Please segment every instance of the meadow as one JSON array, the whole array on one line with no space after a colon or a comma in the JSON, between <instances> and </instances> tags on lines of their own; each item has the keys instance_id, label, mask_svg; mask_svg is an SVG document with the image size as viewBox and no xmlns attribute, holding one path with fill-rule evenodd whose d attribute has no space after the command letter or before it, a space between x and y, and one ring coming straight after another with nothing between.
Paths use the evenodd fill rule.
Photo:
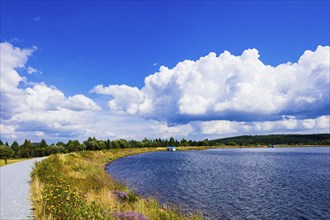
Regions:
<instances>
[{"instance_id":1,"label":"meadow","mask_svg":"<svg viewBox=\"0 0 330 220\"><path fill-rule=\"evenodd\" d=\"M16 159L7 159L7 164L5 164L5 160L0 160L0 167L6 165L7 165L18 162L23 161L28 159L32 159L30 158L20 158Z\"/></svg>"},{"instance_id":2,"label":"meadow","mask_svg":"<svg viewBox=\"0 0 330 220\"><path fill-rule=\"evenodd\" d=\"M197 214L185 213L179 208L173 205L167 205L161 204L153 198L143 198L131 191L124 185L112 179L104 168L106 164L116 159L127 156L140 153L166 150L163 148L137 148L135 149L118 149L103 151L88 151L76 153L51 155L49 158L35 164L35 167L31 174L32 179L31 190L31 195L35 219L115 219L140 220L151 219L156 220L179 219L188 219L193 220L202 219L201 215ZM193 149L206 149L194 147ZM191 149L186 147L183 149Z\"/></svg>"}]
</instances>

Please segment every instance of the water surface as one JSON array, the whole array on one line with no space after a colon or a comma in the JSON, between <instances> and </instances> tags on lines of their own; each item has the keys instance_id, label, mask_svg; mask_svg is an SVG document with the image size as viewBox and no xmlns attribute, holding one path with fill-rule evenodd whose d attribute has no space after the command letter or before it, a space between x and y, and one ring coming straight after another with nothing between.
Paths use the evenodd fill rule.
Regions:
<instances>
[{"instance_id":1,"label":"water surface","mask_svg":"<svg viewBox=\"0 0 330 220\"><path fill-rule=\"evenodd\" d=\"M141 195L155 197L162 202L178 204L187 211L201 210L205 216L214 219L330 219L330 147L314 147L312 148L284 148L264 149L260 148L250 149L214 149L198 151L159 152L140 154L116 160L107 166L108 172L115 178L126 183L135 191Z\"/></svg>"}]
</instances>

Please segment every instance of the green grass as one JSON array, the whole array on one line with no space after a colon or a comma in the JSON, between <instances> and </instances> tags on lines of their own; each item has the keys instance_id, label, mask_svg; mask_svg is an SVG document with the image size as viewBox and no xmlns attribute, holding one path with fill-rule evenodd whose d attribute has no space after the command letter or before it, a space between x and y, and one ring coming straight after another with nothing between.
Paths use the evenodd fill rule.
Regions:
<instances>
[{"instance_id":1,"label":"green grass","mask_svg":"<svg viewBox=\"0 0 330 220\"><path fill-rule=\"evenodd\" d=\"M17 159L8 159L7 161L7 165L18 162L30 159L33 159L31 158L21 158ZM6 165L4 160L0 160L0 167L3 166L5 166Z\"/></svg>"},{"instance_id":2,"label":"green grass","mask_svg":"<svg viewBox=\"0 0 330 220\"><path fill-rule=\"evenodd\" d=\"M165 150L164 148L141 148L137 149L126 149L103 151L94 151L77 153L73 153L65 155L53 155L41 162L36 163L35 167L31 174L32 178L31 192L35 219L116 219L114 216L119 213L132 212L139 213L148 219L153 220L187 219L191 220L198 219L202 219L200 215L183 213L181 210L173 206L162 206L159 202L152 198L142 198L132 192L124 185L113 180L104 168L105 164L119 158L135 154L147 152ZM206 149L204 148L191 148L194 149ZM118 197L118 193L124 195Z\"/></svg>"}]
</instances>

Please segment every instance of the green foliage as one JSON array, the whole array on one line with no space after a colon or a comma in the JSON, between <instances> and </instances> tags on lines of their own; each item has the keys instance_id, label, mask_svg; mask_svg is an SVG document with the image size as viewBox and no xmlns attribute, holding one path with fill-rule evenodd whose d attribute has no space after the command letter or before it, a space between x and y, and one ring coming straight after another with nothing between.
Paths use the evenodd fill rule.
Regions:
<instances>
[{"instance_id":1,"label":"green foliage","mask_svg":"<svg viewBox=\"0 0 330 220\"><path fill-rule=\"evenodd\" d=\"M132 204L138 201L138 197L137 194L133 193L134 192L129 192L127 198L127 202L130 204Z\"/></svg>"},{"instance_id":2,"label":"green foliage","mask_svg":"<svg viewBox=\"0 0 330 220\"><path fill-rule=\"evenodd\" d=\"M66 148L62 146L53 145L47 148L47 153L48 155L52 154L67 153L67 152Z\"/></svg>"},{"instance_id":3,"label":"green foliage","mask_svg":"<svg viewBox=\"0 0 330 220\"><path fill-rule=\"evenodd\" d=\"M12 149L17 148L19 148L19 145L17 141L14 141L11 146Z\"/></svg>"},{"instance_id":4,"label":"green foliage","mask_svg":"<svg viewBox=\"0 0 330 220\"><path fill-rule=\"evenodd\" d=\"M14 151L9 147L5 146L1 145L3 146L0 146L0 158L5 160L5 164L7 164L7 159L12 157L14 153Z\"/></svg>"},{"instance_id":5,"label":"green foliage","mask_svg":"<svg viewBox=\"0 0 330 220\"><path fill-rule=\"evenodd\" d=\"M67 145L63 142L59 141L59 143L58 141L56 145L59 146L65 146ZM73 141L71 140L70 139L68 143Z\"/></svg>"},{"instance_id":6,"label":"green foliage","mask_svg":"<svg viewBox=\"0 0 330 220\"><path fill-rule=\"evenodd\" d=\"M42 182L44 187L41 193L41 198L33 202L42 204L42 211L45 215L50 216L54 219L113 219L108 213L107 210L103 210L97 202L93 202L92 204L88 204L84 198L84 195L78 191L76 187L74 187L71 180L65 174L63 165L58 156L53 156L45 160L35 164L35 168L31 174L33 181L37 178ZM56 147L62 147L61 145Z\"/></svg>"},{"instance_id":7,"label":"green foliage","mask_svg":"<svg viewBox=\"0 0 330 220\"><path fill-rule=\"evenodd\" d=\"M84 141L84 143L86 147L87 150L102 150L102 146L104 150L105 149L105 145L102 145L102 143L99 143L99 141L95 139L95 137L93 138L88 138L88 140ZM101 146L99 145L101 144Z\"/></svg>"},{"instance_id":8,"label":"green foliage","mask_svg":"<svg viewBox=\"0 0 330 220\"><path fill-rule=\"evenodd\" d=\"M36 163L35 167L31 173L32 181L32 186L34 215L36 219L115 219L116 214L120 213L131 212L140 213L150 219L160 219L169 220L173 219L180 220L194 220L201 219L200 216L189 214L184 214L180 211L170 207L164 208L156 201L152 199L145 199L130 191L123 185L114 181L104 169L104 164L116 159L133 154L159 150L161 149L143 148L135 149L115 149L107 151L101 151L73 153L64 155L53 155L41 162Z\"/></svg>"},{"instance_id":9,"label":"green foliage","mask_svg":"<svg viewBox=\"0 0 330 220\"><path fill-rule=\"evenodd\" d=\"M207 139L203 140L203 146L209 146L209 141L210 140Z\"/></svg>"},{"instance_id":10,"label":"green foliage","mask_svg":"<svg viewBox=\"0 0 330 220\"><path fill-rule=\"evenodd\" d=\"M48 144L47 144L45 139L42 139L39 145L40 148L47 148L48 146Z\"/></svg>"},{"instance_id":11,"label":"green foliage","mask_svg":"<svg viewBox=\"0 0 330 220\"><path fill-rule=\"evenodd\" d=\"M22 146L21 147L21 152L20 156L22 157L26 157L27 158L33 156L31 155L33 148L32 150L32 145L31 141L30 141L26 139L25 140Z\"/></svg>"},{"instance_id":12,"label":"green foliage","mask_svg":"<svg viewBox=\"0 0 330 220\"><path fill-rule=\"evenodd\" d=\"M20 157L20 147L17 141L14 141L11 146L12 149L14 153L13 154L15 155L12 155L16 158Z\"/></svg>"},{"instance_id":13,"label":"green foliage","mask_svg":"<svg viewBox=\"0 0 330 220\"><path fill-rule=\"evenodd\" d=\"M67 151L70 152L81 151L82 149L80 142L77 140L69 140L66 145L63 142L63 145L61 144L62 145L56 144L59 146L64 146L66 147Z\"/></svg>"},{"instance_id":14,"label":"green foliage","mask_svg":"<svg viewBox=\"0 0 330 220\"><path fill-rule=\"evenodd\" d=\"M183 138L180 142L180 146L189 146L189 144L187 140Z\"/></svg>"},{"instance_id":15,"label":"green foliage","mask_svg":"<svg viewBox=\"0 0 330 220\"><path fill-rule=\"evenodd\" d=\"M330 145L330 134L312 134L310 135L273 135L241 136L212 140L204 139L206 140L197 141L182 139L180 142L172 137L169 140L165 139L155 139L153 140L145 138L141 141L132 140L128 141L124 139L112 140L98 140L94 137L90 137L81 144L78 140L69 140L67 143L59 142L55 145L48 146L46 140L42 139L40 143L32 143L28 140L25 140L21 147L15 140L11 146L14 152L13 157L18 158L40 157L52 154L83 151L87 150L91 151L111 149L140 148L150 148L165 147L171 145L179 147L200 146L257 146L261 145L266 146L270 144L279 145Z\"/></svg>"},{"instance_id":16,"label":"green foliage","mask_svg":"<svg viewBox=\"0 0 330 220\"><path fill-rule=\"evenodd\" d=\"M312 134L302 135L297 134L293 135L267 135L245 136L241 136L219 139L210 141L210 145L214 146L227 145L231 145L227 143L235 142L236 145L245 146L253 145L251 146L262 145L274 144L281 145L329 145L330 141L330 134Z\"/></svg>"},{"instance_id":17,"label":"green foliage","mask_svg":"<svg viewBox=\"0 0 330 220\"><path fill-rule=\"evenodd\" d=\"M169 141L169 145L172 146L176 145L175 144L175 141L173 137L170 137Z\"/></svg>"},{"instance_id":18,"label":"green foliage","mask_svg":"<svg viewBox=\"0 0 330 220\"><path fill-rule=\"evenodd\" d=\"M237 143L233 141L230 141L226 143L226 145L231 146L236 146L237 144Z\"/></svg>"},{"instance_id":19,"label":"green foliage","mask_svg":"<svg viewBox=\"0 0 330 220\"><path fill-rule=\"evenodd\" d=\"M97 142L99 150L103 150L107 148L105 142L102 140L98 140Z\"/></svg>"},{"instance_id":20,"label":"green foliage","mask_svg":"<svg viewBox=\"0 0 330 220\"><path fill-rule=\"evenodd\" d=\"M115 140L118 142L120 148L128 148L129 146L128 142L124 139Z\"/></svg>"}]
</instances>

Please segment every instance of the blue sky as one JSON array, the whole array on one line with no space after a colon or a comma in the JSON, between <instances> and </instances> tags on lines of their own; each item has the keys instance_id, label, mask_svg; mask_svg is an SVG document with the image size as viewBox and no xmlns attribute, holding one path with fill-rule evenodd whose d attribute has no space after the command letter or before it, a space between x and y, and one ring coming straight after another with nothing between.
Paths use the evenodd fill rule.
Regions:
<instances>
[{"instance_id":1,"label":"blue sky","mask_svg":"<svg viewBox=\"0 0 330 220\"><path fill-rule=\"evenodd\" d=\"M257 129L253 123L279 123L284 120L296 120L296 124L303 124L305 120L329 120L328 79L329 72L326 67L330 64L323 59L329 55L329 1L99 1L1 1L1 42L7 45L5 52L21 50L17 55L24 65L13 64L7 68L15 70L21 78L15 88L27 92L38 89L35 85L43 83L46 96L53 92L57 94L62 92L61 100L68 103L63 106L46 103L40 104L40 109L36 110L32 107L23 108L25 113L49 116L57 113L52 109L68 109L72 115L83 114L91 122L100 117L109 120L109 133L111 138L141 138L145 136L152 138L174 136L179 138L186 137L195 139L237 135L247 133L262 133L327 132L327 126L297 126L290 130L275 125L270 129ZM72 138L82 139L90 135L98 136L100 130L104 130L106 125L96 125L84 133L78 131L82 123L67 122L71 127L60 121L52 120L52 129L38 120L22 116L23 112L10 112L10 108L15 99L9 95L9 91L2 91L2 114L3 138L14 139L18 137L60 139L69 131ZM218 65L209 54L214 51L217 57L225 51L243 60L242 53L255 47L259 61L274 68L288 62L296 63L307 49L313 51L315 56L305 58L311 63L317 64L321 67L301 73L303 66L294 71L292 66L267 71L261 66L250 65L239 67L248 69L254 67L261 73L252 77L246 77L244 71L232 71L232 67L209 70ZM295 71L289 80L276 79L273 76L262 81L270 87L259 91L249 89L256 78L262 79L265 71L279 73ZM190 87L195 76L187 72L199 71L202 87L192 93ZM266 108L260 104L254 104L255 108L243 103L258 96L261 92L270 96L255 98L262 103L268 103L270 107ZM175 69L178 63L189 59L194 62L195 68L188 64L182 66L181 70ZM271 87L284 81L292 83L283 87L280 91ZM211 66L203 66L196 62L203 57L211 62ZM215 82L214 91L205 90L210 82ZM144 128L134 136L129 136L136 127ZM2 85L7 83L5 70L2 70ZM148 75L154 76L151 84L144 83ZM255 52L248 51L246 57L256 57ZM183 79L183 85L177 80L185 74L190 75ZM296 100L296 111L291 108L292 100ZM233 80L223 82L219 80L227 77ZM2 61L5 62L8 54L2 54ZM243 126L252 126L250 130L244 130ZM309 78L312 71L319 74ZM164 74L173 76L170 81ZM282 94L275 97L270 97L278 92ZM150 132L151 127L156 127L154 133ZM299 79L299 73L307 76ZM228 87L226 92L218 88ZM213 72L212 76L207 75L208 71ZM301 89L287 89L291 86ZM166 66L170 71L160 68ZM121 127L117 131L113 126ZM312 80L314 84L306 85ZM319 45L323 47L317 50ZM104 134L100 138L108 136Z\"/></svg>"}]
</instances>

